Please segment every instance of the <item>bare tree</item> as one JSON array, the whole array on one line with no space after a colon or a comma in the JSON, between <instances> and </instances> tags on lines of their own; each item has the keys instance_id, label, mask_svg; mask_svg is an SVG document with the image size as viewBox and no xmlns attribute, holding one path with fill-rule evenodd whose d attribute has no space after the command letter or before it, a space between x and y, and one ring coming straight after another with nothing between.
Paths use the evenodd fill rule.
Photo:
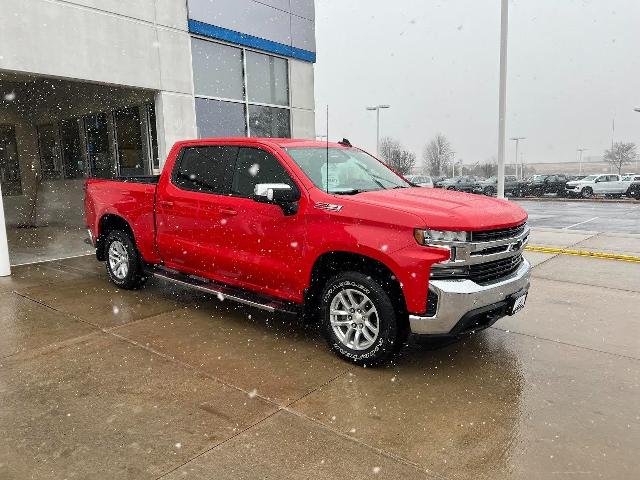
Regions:
<instances>
[{"instance_id":1,"label":"bare tree","mask_svg":"<svg viewBox=\"0 0 640 480\"><path fill-rule=\"evenodd\" d=\"M434 176L439 176L447 173L448 171L454 156L454 151L453 151L450 143L444 135L438 133L425 147L423 154L423 159L426 167L430 174Z\"/></svg>"},{"instance_id":2,"label":"bare tree","mask_svg":"<svg viewBox=\"0 0 640 480\"><path fill-rule=\"evenodd\" d=\"M607 149L604 154L603 160L613 166L618 172L620 175L623 166L631 163L636 159L637 154L636 149L636 145L632 142L627 143L623 142L615 142L611 149Z\"/></svg>"},{"instance_id":3,"label":"bare tree","mask_svg":"<svg viewBox=\"0 0 640 480\"><path fill-rule=\"evenodd\" d=\"M415 164L416 158L415 154L404 149L398 141L386 136L385 138L381 139L380 148L380 155L382 160L390 167L402 175L407 175L411 172Z\"/></svg>"}]
</instances>

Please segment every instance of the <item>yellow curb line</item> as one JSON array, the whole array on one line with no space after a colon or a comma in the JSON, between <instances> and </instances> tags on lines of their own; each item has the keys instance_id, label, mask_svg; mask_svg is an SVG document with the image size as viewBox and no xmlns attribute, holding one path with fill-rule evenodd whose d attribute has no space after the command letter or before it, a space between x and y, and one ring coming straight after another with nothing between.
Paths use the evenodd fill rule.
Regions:
<instances>
[{"instance_id":1,"label":"yellow curb line","mask_svg":"<svg viewBox=\"0 0 640 480\"><path fill-rule=\"evenodd\" d=\"M614 260L636 263L640 263L640 256L635 256L625 255L591 251L546 247L529 245L524 248L528 251L553 254L558 254L579 256L596 258Z\"/></svg>"}]
</instances>

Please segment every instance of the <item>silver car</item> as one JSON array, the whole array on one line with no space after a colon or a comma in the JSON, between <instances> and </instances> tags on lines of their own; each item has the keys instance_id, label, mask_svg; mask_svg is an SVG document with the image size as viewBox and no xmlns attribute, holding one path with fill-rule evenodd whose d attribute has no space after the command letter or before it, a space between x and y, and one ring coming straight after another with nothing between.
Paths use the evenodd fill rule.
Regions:
<instances>
[{"instance_id":1,"label":"silver car","mask_svg":"<svg viewBox=\"0 0 640 480\"><path fill-rule=\"evenodd\" d=\"M433 180L430 176L420 175L409 175L405 176L406 180L417 186L424 187L433 188L434 186Z\"/></svg>"}]
</instances>

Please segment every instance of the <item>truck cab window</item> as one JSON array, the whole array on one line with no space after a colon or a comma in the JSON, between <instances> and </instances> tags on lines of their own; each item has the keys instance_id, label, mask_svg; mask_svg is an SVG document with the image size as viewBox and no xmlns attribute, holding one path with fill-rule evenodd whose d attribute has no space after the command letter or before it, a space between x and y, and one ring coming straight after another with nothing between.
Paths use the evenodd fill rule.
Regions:
<instances>
[{"instance_id":1,"label":"truck cab window","mask_svg":"<svg viewBox=\"0 0 640 480\"><path fill-rule=\"evenodd\" d=\"M289 185L296 190L296 186L284 168L276 158L269 153L263 150L255 148L240 148L237 160L233 179L232 190L233 194L245 197L252 197L254 193L255 184L266 183L283 183Z\"/></svg>"},{"instance_id":2,"label":"truck cab window","mask_svg":"<svg viewBox=\"0 0 640 480\"><path fill-rule=\"evenodd\" d=\"M210 193L225 194L229 193L232 173L239 147L225 146L204 146L202 147L188 147L184 149L173 175L172 181L177 187L187 190Z\"/></svg>"}]
</instances>

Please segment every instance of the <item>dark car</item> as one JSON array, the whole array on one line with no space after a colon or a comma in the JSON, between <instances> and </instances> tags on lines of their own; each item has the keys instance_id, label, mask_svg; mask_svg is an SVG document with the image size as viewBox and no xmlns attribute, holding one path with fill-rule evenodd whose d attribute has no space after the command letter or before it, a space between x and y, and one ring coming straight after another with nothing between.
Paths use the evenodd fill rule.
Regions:
<instances>
[{"instance_id":1,"label":"dark car","mask_svg":"<svg viewBox=\"0 0 640 480\"><path fill-rule=\"evenodd\" d=\"M555 194L558 196L565 196L566 186L568 179L566 175L562 174L553 174L549 175L534 175L521 185L523 195L528 196L543 196L547 194Z\"/></svg>"},{"instance_id":2,"label":"dark car","mask_svg":"<svg viewBox=\"0 0 640 480\"><path fill-rule=\"evenodd\" d=\"M489 195L495 195L497 192L497 177L493 176L477 182L474 188L474 193ZM505 186L504 188L505 194L509 194L515 196L521 196L520 183L515 175L505 175Z\"/></svg>"},{"instance_id":3,"label":"dark car","mask_svg":"<svg viewBox=\"0 0 640 480\"><path fill-rule=\"evenodd\" d=\"M636 180L634 180L630 185L628 189L627 188L626 196L631 198L635 198L636 200L640 200L640 181Z\"/></svg>"},{"instance_id":4,"label":"dark car","mask_svg":"<svg viewBox=\"0 0 640 480\"><path fill-rule=\"evenodd\" d=\"M455 177L446 179L441 181L436 184L436 187L449 190L453 190L465 192L473 192L475 187L477 183L477 179L475 177L467 176L462 176L460 177Z\"/></svg>"}]
</instances>

